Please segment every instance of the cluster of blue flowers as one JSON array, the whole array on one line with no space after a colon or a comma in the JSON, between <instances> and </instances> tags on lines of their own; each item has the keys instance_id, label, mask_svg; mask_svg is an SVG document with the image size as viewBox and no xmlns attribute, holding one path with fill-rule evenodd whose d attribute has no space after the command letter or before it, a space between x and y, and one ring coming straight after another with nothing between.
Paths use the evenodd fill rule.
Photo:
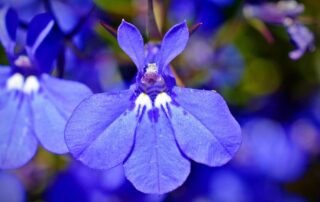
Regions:
<instances>
[{"instance_id":1,"label":"cluster of blue flowers","mask_svg":"<svg viewBox=\"0 0 320 202\"><path fill-rule=\"evenodd\" d=\"M145 41L143 35L136 26L124 20L120 21L117 29L102 23L116 39L119 47L126 55L122 59L130 58L137 69L132 72L125 67L123 75L129 75L129 85L118 84L118 72L110 70L118 58L108 51L94 50L83 56L80 50L86 46L86 37L94 38L93 30L98 29L90 17L96 11L94 17L102 21L106 19L91 1L34 1L30 3L0 3L0 41L9 63L0 67L0 170L21 168L33 160L40 146L50 153L69 156L74 160L68 170L57 176L46 194L48 201L75 200L96 201L105 200L96 193L110 192L123 186L125 178L140 192L148 194L165 194L175 190L185 183L191 171L192 162L210 167L221 167L231 161L226 170L217 170L213 173L197 165L194 169L209 175L210 181L203 185L211 193L206 197L215 201L254 201L258 198L265 197L264 193L255 195L250 180L260 177L284 183L296 179L305 171L307 156L315 150L309 143L304 144L294 136L297 127L291 130L292 139L287 139L287 133L279 123L263 118L236 121L224 99L217 91L183 87L178 72L170 63L186 49L184 56L192 71L198 71L203 62L214 66L197 85L207 89L229 87L238 84L244 68L244 60L236 47L229 43L221 45L218 41L212 41L217 46L213 49L206 38L210 35L218 35L217 30L225 21L224 10L233 6L233 0L172 1L167 15L174 21L188 19L172 26L160 40ZM296 48L288 54L292 60L300 59L306 52L314 50L314 36L298 17L304 10L303 5L293 1L279 1L278 3L244 4L243 13L247 20L254 19L264 23L283 26ZM8 184L7 190L0 191L0 200L19 192L15 201L25 201L22 185L12 175L0 171L0 184ZM189 20L203 21L204 25L197 41L191 41L187 49L189 38L196 28L189 26ZM162 197L134 194L141 201L161 201ZM113 81L112 87L100 86L101 74ZM61 189L68 190L71 185L75 194L60 198ZM216 191L221 183L225 189L231 188L231 195ZM269 200L281 200L287 197L281 191L281 197L275 197ZM197 192L198 187L189 183L187 187ZM189 19L189 13L196 13L195 19ZM91 67L98 64L103 67L98 70ZM193 58L194 52L201 52L197 58ZM175 12L179 8L185 12ZM98 38L94 43L100 43Z\"/></svg>"},{"instance_id":2,"label":"cluster of blue flowers","mask_svg":"<svg viewBox=\"0 0 320 202\"><path fill-rule=\"evenodd\" d=\"M177 87L169 67L170 62L185 49L189 38L189 31L185 22L175 25L168 31L159 45L146 44L146 49L141 34L135 26L123 20L117 32L119 46L128 54L138 69L136 81L129 89L115 93L98 94L88 97L91 93L87 87L79 83L53 78L49 74L52 70L52 63L58 53L60 41L59 35L54 35L55 23L49 14L41 14L34 17L30 23L25 47L19 52L14 51L18 18L12 9L5 7L2 11L4 23L1 41L8 55L10 66L1 71L2 91L1 152L1 168L17 168L28 162L36 153L38 142L48 151L58 154L70 152L76 159L93 168L108 169L123 164L126 176L138 190L148 193L165 193L173 190L184 183L190 171L190 163L188 159L211 166L221 166L230 160L238 149L241 142L241 134L239 125L232 116L224 100L217 92L191 89Z\"/></svg>"}]
</instances>

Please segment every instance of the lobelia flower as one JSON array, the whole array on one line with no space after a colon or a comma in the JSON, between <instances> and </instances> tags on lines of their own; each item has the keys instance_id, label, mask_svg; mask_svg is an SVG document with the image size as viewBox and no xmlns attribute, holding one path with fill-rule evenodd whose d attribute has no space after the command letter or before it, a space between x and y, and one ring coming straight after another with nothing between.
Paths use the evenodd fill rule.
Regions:
<instances>
[{"instance_id":1,"label":"lobelia flower","mask_svg":"<svg viewBox=\"0 0 320 202\"><path fill-rule=\"evenodd\" d=\"M84 100L74 111L66 126L65 133L66 142L70 152L75 158L90 167L100 169L108 169L123 164L126 177L138 190L147 193L155 193L162 194L173 190L183 184L190 172L190 159L210 166L221 166L228 162L239 148L241 140L241 130L238 124L231 114L223 98L216 91L197 90L177 87L169 69L169 63L185 49L189 36L188 28L185 22L176 25L169 30L164 37L160 46L147 46L146 55L142 36L135 26L123 20L118 29L118 42L123 51L129 56L138 68L136 82L129 89L115 93L104 93L94 95Z\"/></svg>"},{"instance_id":2,"label":"lobelia flower","mask_svg":"<svg viewBox=\"0 0 320 202\"><path fill-rule=\"evenodd\" d=\"M292 42L296 48L296 49L289 53L289 57L294 60L301 58L305 52L314 50L314 36L312 32L299 21L298 17L304 10L304 5L300 4L293 0L289 1L280 1L276 3L264 3L260 5L252 5L248 4L244 6L244 13L246 17L253 18L258 18L264 22L279 25L281 25L285 27L290 37Z\"/></svg>"},{"instance_id":3,"label":"lobelia flower","mask_svg":"<svg viewBox=\"0 0 320 202\"><path fill-rule=\"evenodd\" d=\"M60 40L59 33L55 33L55 24L50 15L45 13L37 15L30 23L27 36L25 49L17 53L15 51L15 40L18 21L16 13L11 9L5 7L0 10L1 19L0 28L0 40L7 54L9 62L9 67L0 67L0 74L0 168L5 169L16 168L21 166L28 162L33 156L36 153L38 142L46 149L51 152L59 154L67 153L67 148L64 141L64 129L66 121L74 108L82 99L91 94L91 91L85 86L79 83L55 78L48 75L52 70L53 62L60 46Z\"/></svg>"}]
</instances>

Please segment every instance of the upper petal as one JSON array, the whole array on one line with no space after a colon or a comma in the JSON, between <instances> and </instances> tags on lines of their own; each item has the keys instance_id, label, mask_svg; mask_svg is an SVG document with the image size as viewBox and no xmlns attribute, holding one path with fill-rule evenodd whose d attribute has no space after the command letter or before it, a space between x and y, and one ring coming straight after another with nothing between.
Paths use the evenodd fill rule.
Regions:
<instances>
[{"instance_id":1,"label":"upper petal","mask_svg":"<svg viewBox=\"0 0 320 202\"><path fill-rule=\"evenodd\" d=\"M13 9L6 7L4 7L0 9L0 41L8 54L12 56L14 53L15 44L17 27L18 27L18 17L16 13Z\"/></svg>"},{"instance_id":2,"label":"upper petal","mask_svg":"<svg viewBox=\"0 0 320 202\"><path fill-rule=\"evenodd\" d=\"M119 45L124 52L128 55L135 64L139 70L143 70L144 66L145 55L144 54L144 44L143 39L140 32L134 25L123 20L118 29L117 38Z\"/></svg>"},{"instance_id":3,"label":"upper petal","mask_svg":"<svg viewBox=\"0 0 320 202\"><path fill-rule=\"evenodd\" d=\"M173 91L176 95L175 100L179 106L171 104L170 107L171 114L170 121L175 132L175 136L180 147L187 156L197 162L212 166L219 166L228 162L238 150L241 143L241 130L239 125L230 112L224 100L218 93L211 91L199 90L195 90L184 88L175 87Z\"/></svg>"},{"instance_id":4,"label":"upper petal","mask_svg":"<svg viewBox=\"0 0 320 202\"><path fill-rule=\"evenodd\" d=\"M51 15L47 13L41 13L43 14L36 15L31 21L28 28L27 39L27 52L29 56L37 67L44 72L50 72L52 69L52 63L56 58L60 49L62 40L62 35L57 28L53 19Z\"/></svg>"},{"instance_id":5,"label":"upper petal","mask_svg":"<svg viewBox=\"0 0 320 202\"><path fill-rule=\"evenodd\" d=\"M70 152L75 158L90 167L94 168L105 169L115 167L123 162L131 150L134 139L134 132L136 127L137 117L133 110L129 110L132 105L130 99L132 95L132 90L126 90L119 93L110 94L106 93L98 94L92 96L84 100L74 111L66 126L65 133L66 142Z\"/></svg>"},{"instance_id":6,"label":"upper petal","mask_svg":"<svg viewBox=\"0 0 320 202\"><path fill-rule=\"evenodd\" d=\"M52 10L58 23L61 30L66 34L68 34L73 31L73 30L78 24L82 19L80 18L84 17L88 17L84 15L86 15L92 7L93 1L91 0L75 0L71 1L50 1L49 3L51 4Z\"/></svg>"},{"instance_id":7,"label":"upper petal","mask_svg":"<svg viewBox=\"0 0 320 202\"><path fill-rule=\"evenodd\" d=\"M158 59L159 72L162 72L164 68L166 68L172 60L182 52L185 48L187 44L189 38L189 34L188 27L185 21L181 23L176 25L171 28L165 35L162 41Z\"/></svg>"},{"instance_id":8,"label":"upper petal","mask_svg":"<svg viewBox=\"0 0 320 202\"><path fill-rule=\"evenodd\" d=\"M136 189L142 192L146 193L161 194L172 191L183 184L190 172L190 163L181 153L175 141L174 135L168 119L163 111L156 108L155 111L146 112L142 115L142 119L136 131L135 144L132 152L128 159L124 164L125 174L128 180L132 182ZM151 120L150 117L154 117Z\"/></svg>"},{"instance_id":9,"label":"upper petal","mask_svg":"<svg viewBox=\"0 0 320 202\"><path fill-rule=\"evenodd\" d=\"M17 92L8 92L8 95L1 96L0 117L0 168L5 169L10 169L17 168L25 164L33 157L36 152L37 148L37 141L32 129L31 116L30 110L27 98L22 95Z\"/></svg>"},{"instance_id":10,"label":"upper petal","mask_svg":"<svg viewBox=\"0 0 320 202\"><path fill-rule=\"evenodd\" d=\"M44 74L41 79L41 83L42 91L34 95L31 102L32 109L33 111L34 127L35 132L40 142L44 148L51 152L60 154L68 152L64 137L64 131L67 120L71 115L72 112L79 103L85 98L91 95L91 91L87 87L81 83L54 78L48 75Z\"/></svg>"}]
</instances>

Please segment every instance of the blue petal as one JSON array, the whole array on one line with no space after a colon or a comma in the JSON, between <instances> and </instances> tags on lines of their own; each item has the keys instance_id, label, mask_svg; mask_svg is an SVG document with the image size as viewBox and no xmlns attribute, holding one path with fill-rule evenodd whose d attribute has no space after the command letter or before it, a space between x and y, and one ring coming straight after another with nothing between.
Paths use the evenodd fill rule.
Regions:
<instances>
[{"instance_id":1,"label":"blue petal","mask_svg":"<svg viewBox=\"0 0 320 202\"><path fill-rule=\"evenodd\" d=\"M34 122L34 129L37 136L42 146L51 152L60 154L69 152L68 151L64 138L64 130L67 120L70 116L75 107L85 98L91 94L90 90L85 86L81 84L76 82L68 81L63 80L54 78L47 75L43 75L41 79L41 84L43 92L34 95L31 104L33 112Z\"/></svg>"},{"instance_id":2,"label":"blue petal","mask_svg":"<svg viewBox=\"0 0 320 202\"><path fill-rule=\"evenodd\" d=\"M181 153L175 141L174 134L169 121L163 111L159 110L160 111L153 111L153 117L157 116L157 121L151 121L150 116L150 111L146 114L142 115L142 119L137 129L134 148L128 159L124 164L125 174L128 180L132 182L136 189L142 192L147 193L162 194L173 190L183 184L190 172L190 163Z\"/></svg>"},{"instance_id":3,"label":"blue petal","mask_svg":"<svg viewBox=\"0 0 320 202\"><path fill-rule=\"evenodd\" d=\"M16 13L14 10L7 7L4 7L0 9L0 40L7 53L12 56L14 53L15 44L17 27L18 27L18 18Z\"/></svg>"},{"instance_id":4,"label":"blue petal","mask_svg":"<svg viewBox=\"0 0 320 202\"><path fill-rule=\"evenodd\" d=\"M70 117L71 113L80 102L85 98L91 95L92 95L92 93L90 89L85 85L79 82L72 81L68 80L60 79L50 76L46 74L43 74L41 78L41 82L42 86L44 89L45 93L56 106L63 111Z\"/></svg>"},{"instance_id":5,"label":"blue petal","mask_svg":"<svg viewBox=\"0 0 320 202\"><path fill-rule=\"evenodd\" d=\"M171 104L171 121L175 134L178 143L183 152L190 158L197 162L212 166L220 166L228 162L238 150L241 143L241 128L231 114L224 100L218 93L211 91L197 90L176 87L172 90L176 95L175 100L181 106L178 106Z\"/></svg>"},{"instance_id":6,"label":"blue petal","mask_svg":"<svg viewBox=\"0 0 320 202\"><path fill-rule=\"evenodd\" d=\"M283 127L277 122L263 118L256 118L246 123L243 128L244 141L241 148L243 152L242 154L243 159L249 159L248 164L249 166L253 166L253 169L267 175L267 176L282 182L294 181L303 175L306 168L306 164L307 160L305 154L294 144L289 140Z\"/></svg>"},{"instance_id":7,"label":"blue petal","mask_svg":"<svg viewBox=\"0 0 320 202\"><path fill-rule=\"evenodd\" d=\"M137 123L137 118L133 110L129 111L129 109L132 105L130 98L132 95L132 90L128 90L113 94L96 94L86 99L76 108L68 122L65 131L65 139L70 152L76 159L93 168L105 169L115 167L123 162L131 150L134 140L134 134Z\"/></svg>"},{"instance_id":8,"label":"blue petal","mask_svg":"<svg viewBox=\"0 0 320 202\"><path fill-rule=\"evenodd\" d=\"M4 67L0 66L0 88L5 86L6 84L7 79L10 77L11 70L10 67Z\"/></svg>"},{"instance_id":9,"label":"blue petal","mask_svg":"<svg viewBox=\"0 0 320 202\"><path fill-rule=\"evenodd\" d=\"M297 48L289 53L289 57L294 60L301 58L306 51L309 51L314 49L314 36L312 32L306 27L301 24L297 23L293 23L295 24L288 26L287 30L290 36L292 41L296 47Z\"/></svg>"},{"instance_id":10,"label":"blue petal","mask_svg":"<svg viewBox=\"0 0 320 202\"><path fill-rule=\"evenodd\" d=\"M183 22L172 27L165 35L162 41L158 60L159 70L161 72L162 72L164 68L168 66L170 62L184 50L187 44L189 37L189 33L188 28L186 22Z\"/></svg>"},{"instance_id":11,"label":"blue petal","mask_svg":"<svg viewBox=\"0 0 320 202\"><path fill-rule=\"evenodd\" d=\"M61 30L66 34L70 33L78 24L81 19L81 17L86 15L90 10L92 6L93 2L94 1L88 0L77 0L73 1L67 0L69 1L50 1L51 6L54 14Z\"/></svg>"},{"instance_id":12,"label":"blue petal","mask_svg":"<svg viewBox=\"0 0 320 202\"><path fill-rule=\"evenodd\" d=\"M139 70L143 70L144 66L145 57L144 52L144 42L140 32L139 31L135 26L123 20L118 29L117 38L119 45L124 52L128 55L135 64Z\"/></svg>"},{"instance_id":13,"label":"blue petal","mask_svg":"<svg viewBox=\"0 0 320 202\"><path fill-rule=\"evenodd\" d=\"M36 152L37 148L37 141L32 130L31 125L31 116L27 98L20 94L16 94L16 92L11 92L6 95L4 95L6 100L6 104L0 106L0 168L4 169L8 169L17 168L25 164L33 157Z\"/></svg>"},{"instance_id":14,"label":"blue petal","mask_svg":"<svg viewBox=\"0 0 320 202\"><path fill-rule=\"evenodd\" d=\"M29 25L27 36L27 51L29 56L33 61L37 67L44 72L50 72L52 69L52 63L56 58L58 54L62 40L62 36L55 26L55 23L51 15L47 13L43 13L38 15L33 18Z\"/></svg>"},{"instance_id":15,"label":"blue petal","mask_svg":"<svg viewBox=\"0 0 320 202\"><path fill-rule=\"evenodd\" d=\"M25 192L24 188L22 184L16 176L12 174L1 171L0 174L0 188L1 186L0 193L0 197L1 201L14 202L20 202L25 201Z\"/></svg>"},{"instance_id":16,"label":"blue petal","mask_svg":"<svg viewBox=\"0 0 320 202\"><path fill-rule=\"evenodd\" d=\"M90 198L91 190L84 186L74 173L74 171L67 170L67 171L57 174L53 180L48 187L45 193L44 200L50 202L68 202L72 201L83 202L88 202Z\"/></svg>"}]
</instances>

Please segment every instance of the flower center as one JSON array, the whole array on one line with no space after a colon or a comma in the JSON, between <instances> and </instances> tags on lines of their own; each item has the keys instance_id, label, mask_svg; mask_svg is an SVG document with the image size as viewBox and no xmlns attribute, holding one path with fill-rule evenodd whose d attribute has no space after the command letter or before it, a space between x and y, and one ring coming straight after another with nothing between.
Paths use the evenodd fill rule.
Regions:
<instances>
[{"instance_id":1,"label":"flower center","mask_svg":"<svg viewBox=\"0 0 320 202\"><path fill-rule=\"evenodd\" d=\"M151 100L154 100L157 95L162 92L166 92L167 91L167 87L165 82L163 78L158 72L158 67L156 63L149 63L147 66L146 70L139 83L138 86L139 91L144 93L150 96Z\"/></svg>"},{"instance_id":2,"label":"flower center","mask_svg":"<svg viewBox=\"0 0 320 202\"><path fill-rule=\"evenodd\" d=\"M17 90L23 92L27 94L30 94L38 92L40 88L40 85L38 80L37 77L32 75L25 78L22 74L18 73L14 73L7 81L6 84L6 88L9 90Z\"/></svg>"},{"instance_id":3,"label":"flower center","mask_svg":"<svg viewBox=\"0 0 320 202\"><path fill-rule=\"evenodd\" d=\"M25 55L20 55L14 62L15 65L19 67L26 68L31 68L32 66L30 59Z\"/></svg>"}]
</instances>

